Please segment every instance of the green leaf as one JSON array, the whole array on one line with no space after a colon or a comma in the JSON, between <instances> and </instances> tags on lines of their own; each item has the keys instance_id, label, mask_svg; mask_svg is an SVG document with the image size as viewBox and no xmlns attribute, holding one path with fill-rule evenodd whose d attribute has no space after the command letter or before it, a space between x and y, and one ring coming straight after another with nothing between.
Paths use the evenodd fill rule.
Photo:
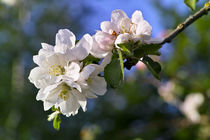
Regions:
<instances>
[{"instance_id":1,"label":"green leaf","mask_svg":"<svg viewBox=\"0 0 210 140\"><path fill-rule=\"evenodd\" d=\"M122 54L120 50L118 49L117 49L119 56L120 61L121 71L123 78L122 76L124 82L124 66Z\"/></svg>"},{"instance_id":2,"label":"green leaf","mask_svg":"<svg viewBox=\"0 0 210 140\"><path fill-rule=\"evenodd\" d=\"M60 128L60 126L61 120L60 115L57 115L54 119L53 123L53 127L57 130L61 129Z\"/></svg>"},{"instance_id":3,"label":"green leaf","mask_svg":"<svg viewBox=\"0 0 210 140\"><path fill-rule=\"evenodd\" d=\"M111 62L105 67L104 72L104 77L107 83L113 88L117 88L121 86L123 82L123 76L121 64L120 58L114 57L113 57ZM124 70L123 71L124 73Z\"/></svg>"},{"instance_id":4,"label":"green leaf","mask_svg":"<svg viewBox=\"0 0 210 140\"><path fill-rule=\"evenodd\" d=\"M190 8L192 9L190 10L195 10L196 4L198 1L199 0L184 0L185 4Z\"/></svg>"},{"instance_id":5,"label":"green leaf","mask_svg":"<svg viewBox=\"0 0 210 140\"><path fill-rule=\"evenodd\" d=\"M154 77L158 79L159 81L160 79L159 74L161 71L161 65L157 62L153 61L150 57L146 56L144 57L143 57L142 61L147 67Z\"/></svg>"},{"instance_id":6,"label":"green leaf","mask_svg":"<svg viewBox=\"0 0 210 140\"><path fill-rule=\"evenodd\" d=\"M142 44L138 46L134 51L134 56L138 58L140 58L146 55L159 55L161 54L157 51L161 48L161 45L157 44Z\"/></svg>"}]
</instances>

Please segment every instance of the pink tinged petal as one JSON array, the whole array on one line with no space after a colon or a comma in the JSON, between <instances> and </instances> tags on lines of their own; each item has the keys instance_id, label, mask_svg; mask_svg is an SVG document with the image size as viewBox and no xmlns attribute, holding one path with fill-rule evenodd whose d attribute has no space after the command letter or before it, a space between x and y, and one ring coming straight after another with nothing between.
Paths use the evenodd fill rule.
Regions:
<instances>
[{"instance_id":1,"label":"pink tinged petal","mask_svg":"<svg viewBox=\"0 0 210 140\"><path fill-rule=\"evenodd\" d=\"M142 12L138 10L137 10L132 14L132 18L131 19L133 23L138 24L144 20L142 14Z\"/></svg>"},{"instance_id":2,"label":"pink tinged petal","mask_svg":"<svg viewBox=\"0 0 210 140\"><path fill-rule=\"evenodd\" d=\"M116 33L120 32L120 31L117 26L117 25L109 21L105 21L101 23L101 27L102 31L107 33L112 34L115 30Z\"/></svg>"},{"instance_id":3,"label":"pink tinged petal","mask_svg":"<svg viewBox=\"0 0 210 140\"><path fill-rule=\"evenodd\" d=\"M71 50L70 55L71 55L69 59L72 60L82 60L88 56L92 47L93 41L92 37L88 34L85 34L82 38L77 44L76 47L75 47Z\"/></svg>"},{"instance_id":4,"label":"pink tinged petal","mask_svg":"<svg viewBox=\"0 0 210 140\"><path fill-rule=\"evenodd\" d=\"M126 42L132 39L131 35L127 33L123 33L125 34L120 34L115 41L115 45L117 46L117 44L125 43Z\"/></svg>"},{"instance_id":5,"label":"pink tinged petal","mask_svg":"<svg viewBox=\"0 0 210 140\"><path fill-rule=\"evenodd\" d=\"M107 85L105 79L102 77L96 76L92 78L91 81L92 81L91 84L89 84L90 91L96 94L96 95L100 95L101 96L105 94L107 90Z\"/></svg>"},{"instance_id":6,"label":"pink tinged petal","mask_svg":"<svg viewBox=\"0 0 210 140\"><path fill-rule=\"evenodd\" d=\"M75 62L71 62L70 65L65 67L65 72L66 70L65 75L66 76L74 81L75 81L79 78L80 66L79 64Z\"/></svg>"},{"instance_id":7,"label":"pink tinged petal","mask_svg":"<svg viewBox=\"0 0 210 140\"><path fill-rule=\"evenodd\" d=\"M94 38L92 49L91 48L90 54L97 58L104 58L109 52L110 51L106 51L102 49L101 48L100 46L99 48L100 44L95 41L95 40Z\"/></svg>"},{"instance_id":8,"label":"pink tinged petal","mask_svg":"<svg viewBox=\"0 0 210 140\"><path fill-rule=\"evenodd\" d=\"M115 42L116 37L107 33L103 32L97 32L94 37L96 41L99 45L100 48L105 51L111 51L113 48L114 40Z\"/></svg>"},{"instance_id":9,"label":"pink tinged petal","mask_svg":"<svg viewBox=\"0 0 210 140\"><path fill-rule=\"evenodd\" d=\"M73 91L73 93L76 98L78 102L82 108L84 112L86 111L86 107L87 103L85 96L81 93L77 91Z\"/></svg>"},{"instance_id":10,"label":"pink tinged petal","mask_svg":"<svg viewBox=\"0 0 210 140\"><path fill-rule=\"evenodd\" d=\"M144 20L145 21L140 22L137 27L136 34L137 35L142 37L146 37L147 38L151 36L152 32L152 28L148 22Z\"/></svg>"},{"instance_id":11,"label":"pink tinged petal","mask_svg":"<svg viewBox=\"0 0 210 140\"><path fill-rule=\"evenodd\" d=\"M129 33L130 32L131 20L128 18L123 18L120 23L120 28L121 26L120 30L121 28L121 32L126 33L124 32Z\"/></svg>"},{"instance_id":12,"label":"pink tinged petal","mask_svg":"<svg viewBox=\"0 0 210 140\"><path fill-rule=\"evenodd\" d=\"M70 31L67 29L60 29L56 35L56 43L55 43L57 47L62 46L66 46L70 48L74 47L75 46L76 38L74 34ZM58 47L57 50L59 50Z\"/></svg>"},{"instance_id":13,"label":"pink tinged petal","mask_svg":"<svg viewBox=\"0 0 210 140\"><path fill-rule=\"evenodd\" d=\"M92 64L85 66L80 74L80 79L87 80L89 78L90 74L94 72L95 68Z\"/></svg>"},{"instance_id":14,"label":"pink tinged petal","mask_svg":"<svg viewBox=\"0 0 210 140\"><path fill-rule=\"evenodd\" d=\"M116 25L120 25L119 24L121 20L121 19L125 18L129 18L128 17L124 11L120 10L114 10L112 13L111 18L111 22L115 23Z\"/></svg>"}]
</instances>

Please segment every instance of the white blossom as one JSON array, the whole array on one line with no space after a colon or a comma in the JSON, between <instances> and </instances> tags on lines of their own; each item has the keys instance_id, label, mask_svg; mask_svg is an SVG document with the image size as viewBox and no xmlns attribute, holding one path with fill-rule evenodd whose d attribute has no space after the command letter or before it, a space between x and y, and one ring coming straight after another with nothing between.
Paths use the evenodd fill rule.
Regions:
<instances>
[{"instance_id":1,"label":"white blossom","mask_svg":"<svg viewBox=\"0 0 210 140\"><path fill-rule=\"evenodd\" d=\"M184 114L192 123L196 123L200 122L201 117L200 116L198 109L202 104L204 101L204 96L200 93L195 93L187 95L184 101L180 106L180 109Z\"/></svg>"}]
</instances>

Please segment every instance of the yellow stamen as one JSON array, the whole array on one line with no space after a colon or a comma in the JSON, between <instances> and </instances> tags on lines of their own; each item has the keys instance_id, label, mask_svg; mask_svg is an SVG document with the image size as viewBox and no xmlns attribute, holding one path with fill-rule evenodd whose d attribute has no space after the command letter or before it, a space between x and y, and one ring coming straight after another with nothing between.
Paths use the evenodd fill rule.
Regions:
<instances>
[{"instance_id":1,"label":"yellow stamen","mask_svg":"<svg viewBox=\"0 0 210 140\"><path fill-rule=\"evenodd\" d=\"M58 65L59 66L55 65L51 65L53 66L50 66L49 70L49 74L53 76L56 76L63 75L65 71L64 68Z\"/></svg>"}]
</instances>

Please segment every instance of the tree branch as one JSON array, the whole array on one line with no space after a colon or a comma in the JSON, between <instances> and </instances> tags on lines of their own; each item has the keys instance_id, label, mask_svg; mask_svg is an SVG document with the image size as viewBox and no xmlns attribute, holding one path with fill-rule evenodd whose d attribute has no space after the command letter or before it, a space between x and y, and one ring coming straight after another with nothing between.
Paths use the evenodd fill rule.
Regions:
<instances>
[{"instance_id":1,"label":"tree branch","mask_svg":"<svg viewBox=\"0 0 210 140\"><path fill-rule=\"evenodd\" d=\"M160 45L164 45L163 44L171 42L174 38L186 28L194 22L201 17L205 15L207 15L210 10L210 2L207 2L204 7L197 12L193 15L189 16L185 21L177 26L177 28L164 38L164 39L160 44Z\"/></svg>"}]
</instances>

